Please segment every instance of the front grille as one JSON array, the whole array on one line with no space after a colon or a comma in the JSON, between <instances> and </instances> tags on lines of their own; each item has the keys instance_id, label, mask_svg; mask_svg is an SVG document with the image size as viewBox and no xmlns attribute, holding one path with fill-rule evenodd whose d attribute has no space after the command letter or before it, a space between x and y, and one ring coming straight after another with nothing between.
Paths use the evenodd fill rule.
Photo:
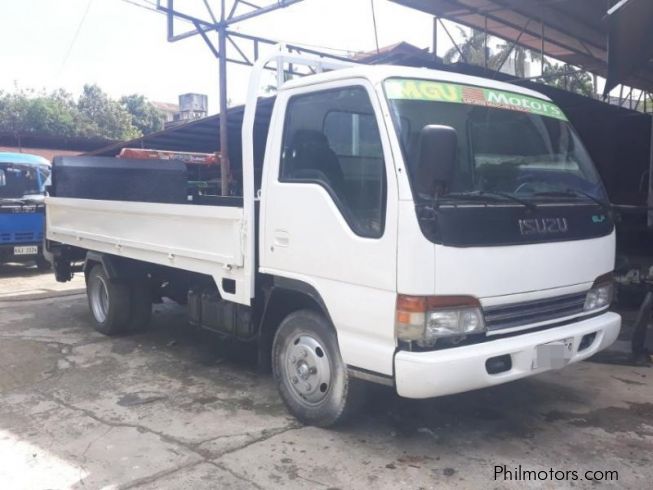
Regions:
<instances>
[{"instance_id":1,"label":"front grille","mask_svg":"<svg viewBox=\"0 0 653 490\"><path fill-rule=\"evenodd\" d=\"M582 313L586 295L584 292L525 302L493 306L484 308L485 323L488 331L493 331L555 320L560 318Z\"/></svg>"},{"instance_id":2,"label":"front grille","mask_svg":"<svg viewBox=\"0 0 653 490\"><path fill-rule=\"evenodd\" d=\"M2 232L0 234L0 243L16 243L35 242L39 242L43 240L43 232Z\"/></svg>"},{"instance_id":3,"label":"front grille","mask_svg":"<svg viewBox=\"0 0 653 490\"><path fill-rule=\"evenodd\" d=\"M35 233L33 232L17 232L15 233L14 234L16 243L17 242L21 242L34 241L35 239Z\"/></svg>"}]
</instances>

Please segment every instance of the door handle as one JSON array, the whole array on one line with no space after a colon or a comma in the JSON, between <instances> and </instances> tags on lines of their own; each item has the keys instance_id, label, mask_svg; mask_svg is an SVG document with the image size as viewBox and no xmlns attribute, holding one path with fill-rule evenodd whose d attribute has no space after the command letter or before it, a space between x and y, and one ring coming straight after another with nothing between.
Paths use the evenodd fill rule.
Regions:
<instances>
[{"instance_id":1,"label":"door handle","mask_svg":"<svg viewBox=\"0 0 653 490\"><path fill-rule=\"evenodd\" d=\"M275 230L274 233L273 238L274 244L275 246L284 247L288 247L289 245L289 235L287 231L283 230Z\"/></svg>"}]
</instances>

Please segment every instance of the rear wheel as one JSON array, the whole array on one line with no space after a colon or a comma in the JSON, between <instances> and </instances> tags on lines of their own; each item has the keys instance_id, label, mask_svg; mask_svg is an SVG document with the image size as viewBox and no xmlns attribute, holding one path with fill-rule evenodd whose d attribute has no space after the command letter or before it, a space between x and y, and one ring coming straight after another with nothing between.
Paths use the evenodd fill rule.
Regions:
<instances>
[{"instance_id":1,"label":"rear wheel","mask_svg":"<svg viewBox=\"0 0 653 490\"><path fill-rule=\"evenodd\" d=\"M275 335L272 352L273 373L283 400L290 412L303 423L325 427L341 423L354 413L364 396L362 383L349 377L344 363L341 358L335 333L329 322L322 316L312 311L302 310L291 314L283 320Z\"/></svg>"},{"instance_id":2,"label":"rear wheel","mask_svg":"<svg viewBox=\"0 0 653 490\"><path fill-rule=\"evenodd\" d=\"M130 330L131 303L130 298L130 287L125 283L109 279L102 265L97 263L91 270L87 278L87 296L89 305L95 324L96 330L106 335L115 335Z\"/></svg>"}]
</instances>

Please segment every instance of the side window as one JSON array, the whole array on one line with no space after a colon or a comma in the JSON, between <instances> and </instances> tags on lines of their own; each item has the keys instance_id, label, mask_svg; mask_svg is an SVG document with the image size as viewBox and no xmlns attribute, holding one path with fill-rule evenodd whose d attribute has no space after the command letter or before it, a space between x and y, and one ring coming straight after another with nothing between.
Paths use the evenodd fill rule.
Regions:
<instances>
[{"instance_id":1,"label":"side window","mask_svg":"<svg viewBox=\"0 0 653 490\"><path fill-rule=\"evenodd\" d=\"M349 87L296 96L290 99L286 113L280 174L280 180L286 182L312 182L323 186L330 194L354 232L365 237L377 238L383 235L385 217L386 183L385 165L378 126L368 94L362 87Z\"/></svg>"}]
</instances>

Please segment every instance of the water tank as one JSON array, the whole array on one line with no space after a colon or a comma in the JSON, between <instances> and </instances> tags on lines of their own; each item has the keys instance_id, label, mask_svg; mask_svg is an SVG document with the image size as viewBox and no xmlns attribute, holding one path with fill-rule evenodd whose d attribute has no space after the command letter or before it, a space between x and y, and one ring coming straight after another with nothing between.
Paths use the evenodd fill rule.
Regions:
<instances>
[{"instance_id":1,"label":"water tank","mask_svg":"<svg viewBox=\"0 0 653 490\"><path fill-rule=\"evenodd\" d=\"M179 95L179 106L180 112L189 112L202 113L206 114L208 111L208 96L204 94L190 93Z\"/></svg>"}]
</instances>

